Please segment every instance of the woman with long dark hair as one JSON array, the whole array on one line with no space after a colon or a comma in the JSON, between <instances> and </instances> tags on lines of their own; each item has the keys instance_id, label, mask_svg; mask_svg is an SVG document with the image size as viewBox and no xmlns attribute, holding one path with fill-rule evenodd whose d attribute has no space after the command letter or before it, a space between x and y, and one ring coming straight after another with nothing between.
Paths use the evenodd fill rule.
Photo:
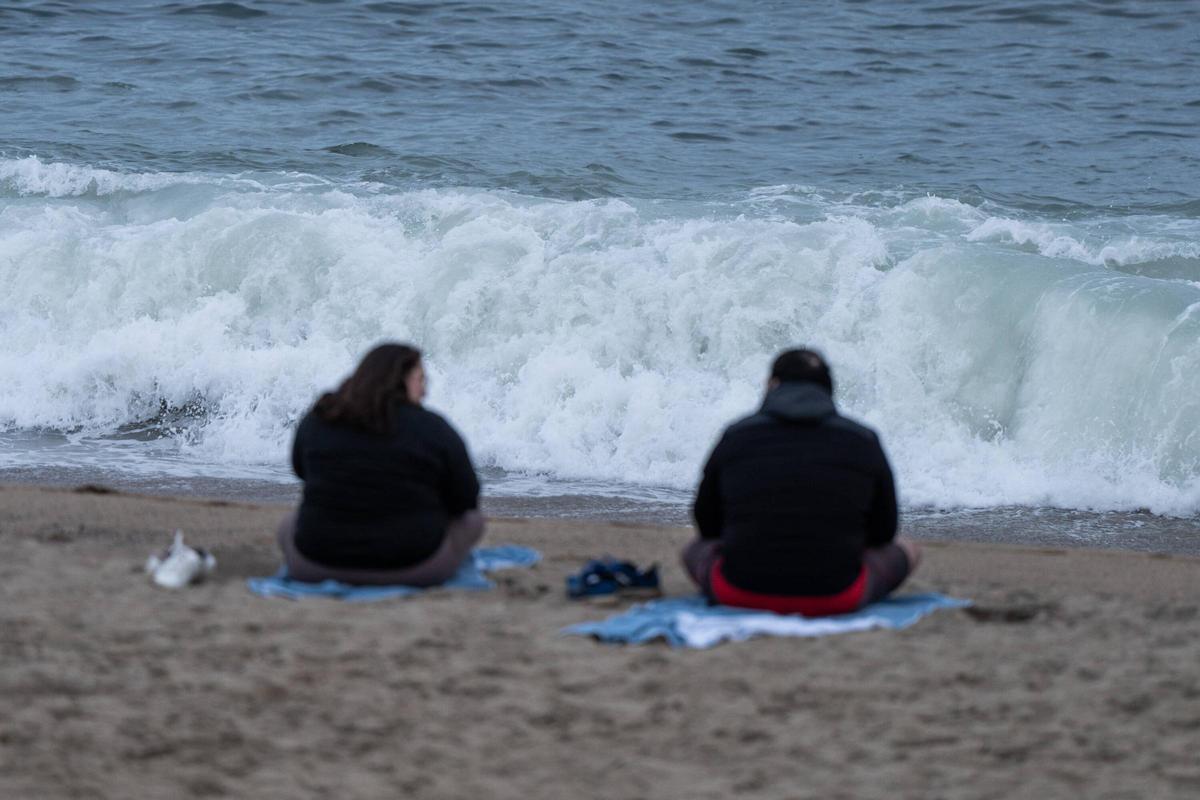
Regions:
<instances>
[{"instance_id":1,"label":"woman with long dark hair","mask_svg":"<svg viewBox=\"0 0 1200 800\"><path fill-rule=\"evenodd\" d=\"M463 440L444 418L420 405L427 391L420 350L406 344L386 343L372 349L336 391L323 394L297 427L292 454L293 471L305 482L300 509L279 525L278 538L291 578L307 582L331 579L354 584L432 586L451 578L483 534L484 520L478 510L479 483Z\"/></svg>"}]
</instances>

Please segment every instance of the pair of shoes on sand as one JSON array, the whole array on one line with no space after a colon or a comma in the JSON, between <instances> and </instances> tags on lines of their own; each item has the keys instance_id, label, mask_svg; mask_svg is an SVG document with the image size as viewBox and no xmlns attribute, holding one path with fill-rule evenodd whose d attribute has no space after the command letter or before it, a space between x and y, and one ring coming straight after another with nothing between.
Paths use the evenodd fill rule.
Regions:
<instances>
[{"instance_id":1,"label":"pair of shoes on sand","mask_svg":"<svg viewBox=\"0 0 1200 800\"><path fill-rule=\"evenodd\" d=\"M146 572L150 574L156 584L165 588L177 589L202 580L216 568L216 559L211 553L203 549L192 548L184 544L182 531L176 529L173 544L161 554L151 555L146 564Z\"/></svg>"},{"instance_id":2,"label":"pair of shoes on sand","mask_svg":"<svg viewBox=\"0 0 1200 800\"><path fill-rule=\"evenodd\" d=\"M621 597L656 597L661 595L660 582L657 563L642 571L632 563L607 556L589 562L578 572L566 578L567 596L573 599L615 599Z\"/></svg>"}]
</instances>

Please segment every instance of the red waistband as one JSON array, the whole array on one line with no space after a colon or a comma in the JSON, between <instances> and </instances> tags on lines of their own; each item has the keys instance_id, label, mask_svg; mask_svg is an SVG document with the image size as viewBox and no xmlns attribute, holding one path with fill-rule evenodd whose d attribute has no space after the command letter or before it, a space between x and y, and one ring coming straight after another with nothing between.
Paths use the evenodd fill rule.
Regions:
<instances>
[{"instance_id":1,"label":"red waistband","mask_svg":"<svg viewBox=\"0 0 1200 800\"><path fill-rule=\"evenodd\" d=\"M806 596L763 594L740 589L727 581L722 572L723 558L718 558L713 566L710 578L711 590L716 600L723 605L770 611L783 614L800 614L804 616L821 616L848 613L859 609L866 590L867 574L865 565L851 585L837 594Z\"/></svg>"}]
</instances>

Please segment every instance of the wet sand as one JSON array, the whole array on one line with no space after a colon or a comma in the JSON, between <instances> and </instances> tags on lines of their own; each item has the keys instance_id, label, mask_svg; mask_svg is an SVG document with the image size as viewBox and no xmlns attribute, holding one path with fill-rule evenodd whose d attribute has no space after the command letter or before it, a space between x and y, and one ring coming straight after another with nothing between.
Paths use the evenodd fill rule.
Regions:
<instances>
[{"instance_id":1,"label":"wet sand","mask_svg":"<svg viewBox=\"0 0 1200 800\"><path fill-rule=\"evenodd\" d=\"M907 509L901 514L905 532L920 539L1014 544L1040 547L1103 548L1200 556L1200 516L1170 517L1144 511L1087 511L1053 508L996 507L958 510ZM531 486L533 490L514 491L513 476L493 468L483 469L483 509L489 516L595 521L615 521L654 527L691 525L691 491L598 483L584 488L581 484L516 477L516 487ZM244 477L217 477L188 474L107 472L95 467L42 466L0 468L0 485L13 484L63 488L96 483L128 493L158 496L218 498L228 501L260 505L292 505L299 501L301 485L297 479L269 480Z\"/></svg>"},{"instance_id":2,"label":"wet sand","mask_svg":"<svg viewBox=\"0 0 1200 800\"><path fill-rule=\"evenodd\" d=\"M974 598L972 610L938 612L909 630L867 632L813 640L767 639L684 652L661 645L617 647L557 634L564 625L613 612L565 600L562 578L589 557L607 552L662 565L668 594L689 591L673 554L691 535L689 529L567 520L493 520L486 542L537 546L547 558L534 569L500 573L498 589L484 593L429 592L421 597L368 604L260 599L247 591L244 578L275 570L272 535L281 507L3 485L0 489L0 697L0 798L383 798L996 798L1188 798L1200 796L1200 560L1189 557L928 540L926 562L911 588ZM176 526L221 560L214 581L175 593L153 587L140 570L147 554L165 545Z\"/></svg>"}]
</instances>

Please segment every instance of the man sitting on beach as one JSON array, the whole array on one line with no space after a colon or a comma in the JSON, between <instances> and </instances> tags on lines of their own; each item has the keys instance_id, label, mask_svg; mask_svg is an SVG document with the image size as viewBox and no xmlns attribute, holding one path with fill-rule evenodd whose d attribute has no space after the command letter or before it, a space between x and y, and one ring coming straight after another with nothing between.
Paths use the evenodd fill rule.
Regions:
<instances>
[{"instance_id":1,"label":"man sitting on beach","mask_svg":"<svg viewBox=\"0 0 1200 800\"><path fill-rule=\"evenodd\" d=\"M797 348L780 353L773 364L762 409L727 428L705 466L693 509L700 537L683 549L683 562L690 576L713 601L728 605L813 616L851 612L886 596L901 584L917 565L920 551L911 541L895 538L898 518L893 474L875 432L838 414L832 398L833 384L829 367L817 352Z\"/></svg>"}]
</instances>

